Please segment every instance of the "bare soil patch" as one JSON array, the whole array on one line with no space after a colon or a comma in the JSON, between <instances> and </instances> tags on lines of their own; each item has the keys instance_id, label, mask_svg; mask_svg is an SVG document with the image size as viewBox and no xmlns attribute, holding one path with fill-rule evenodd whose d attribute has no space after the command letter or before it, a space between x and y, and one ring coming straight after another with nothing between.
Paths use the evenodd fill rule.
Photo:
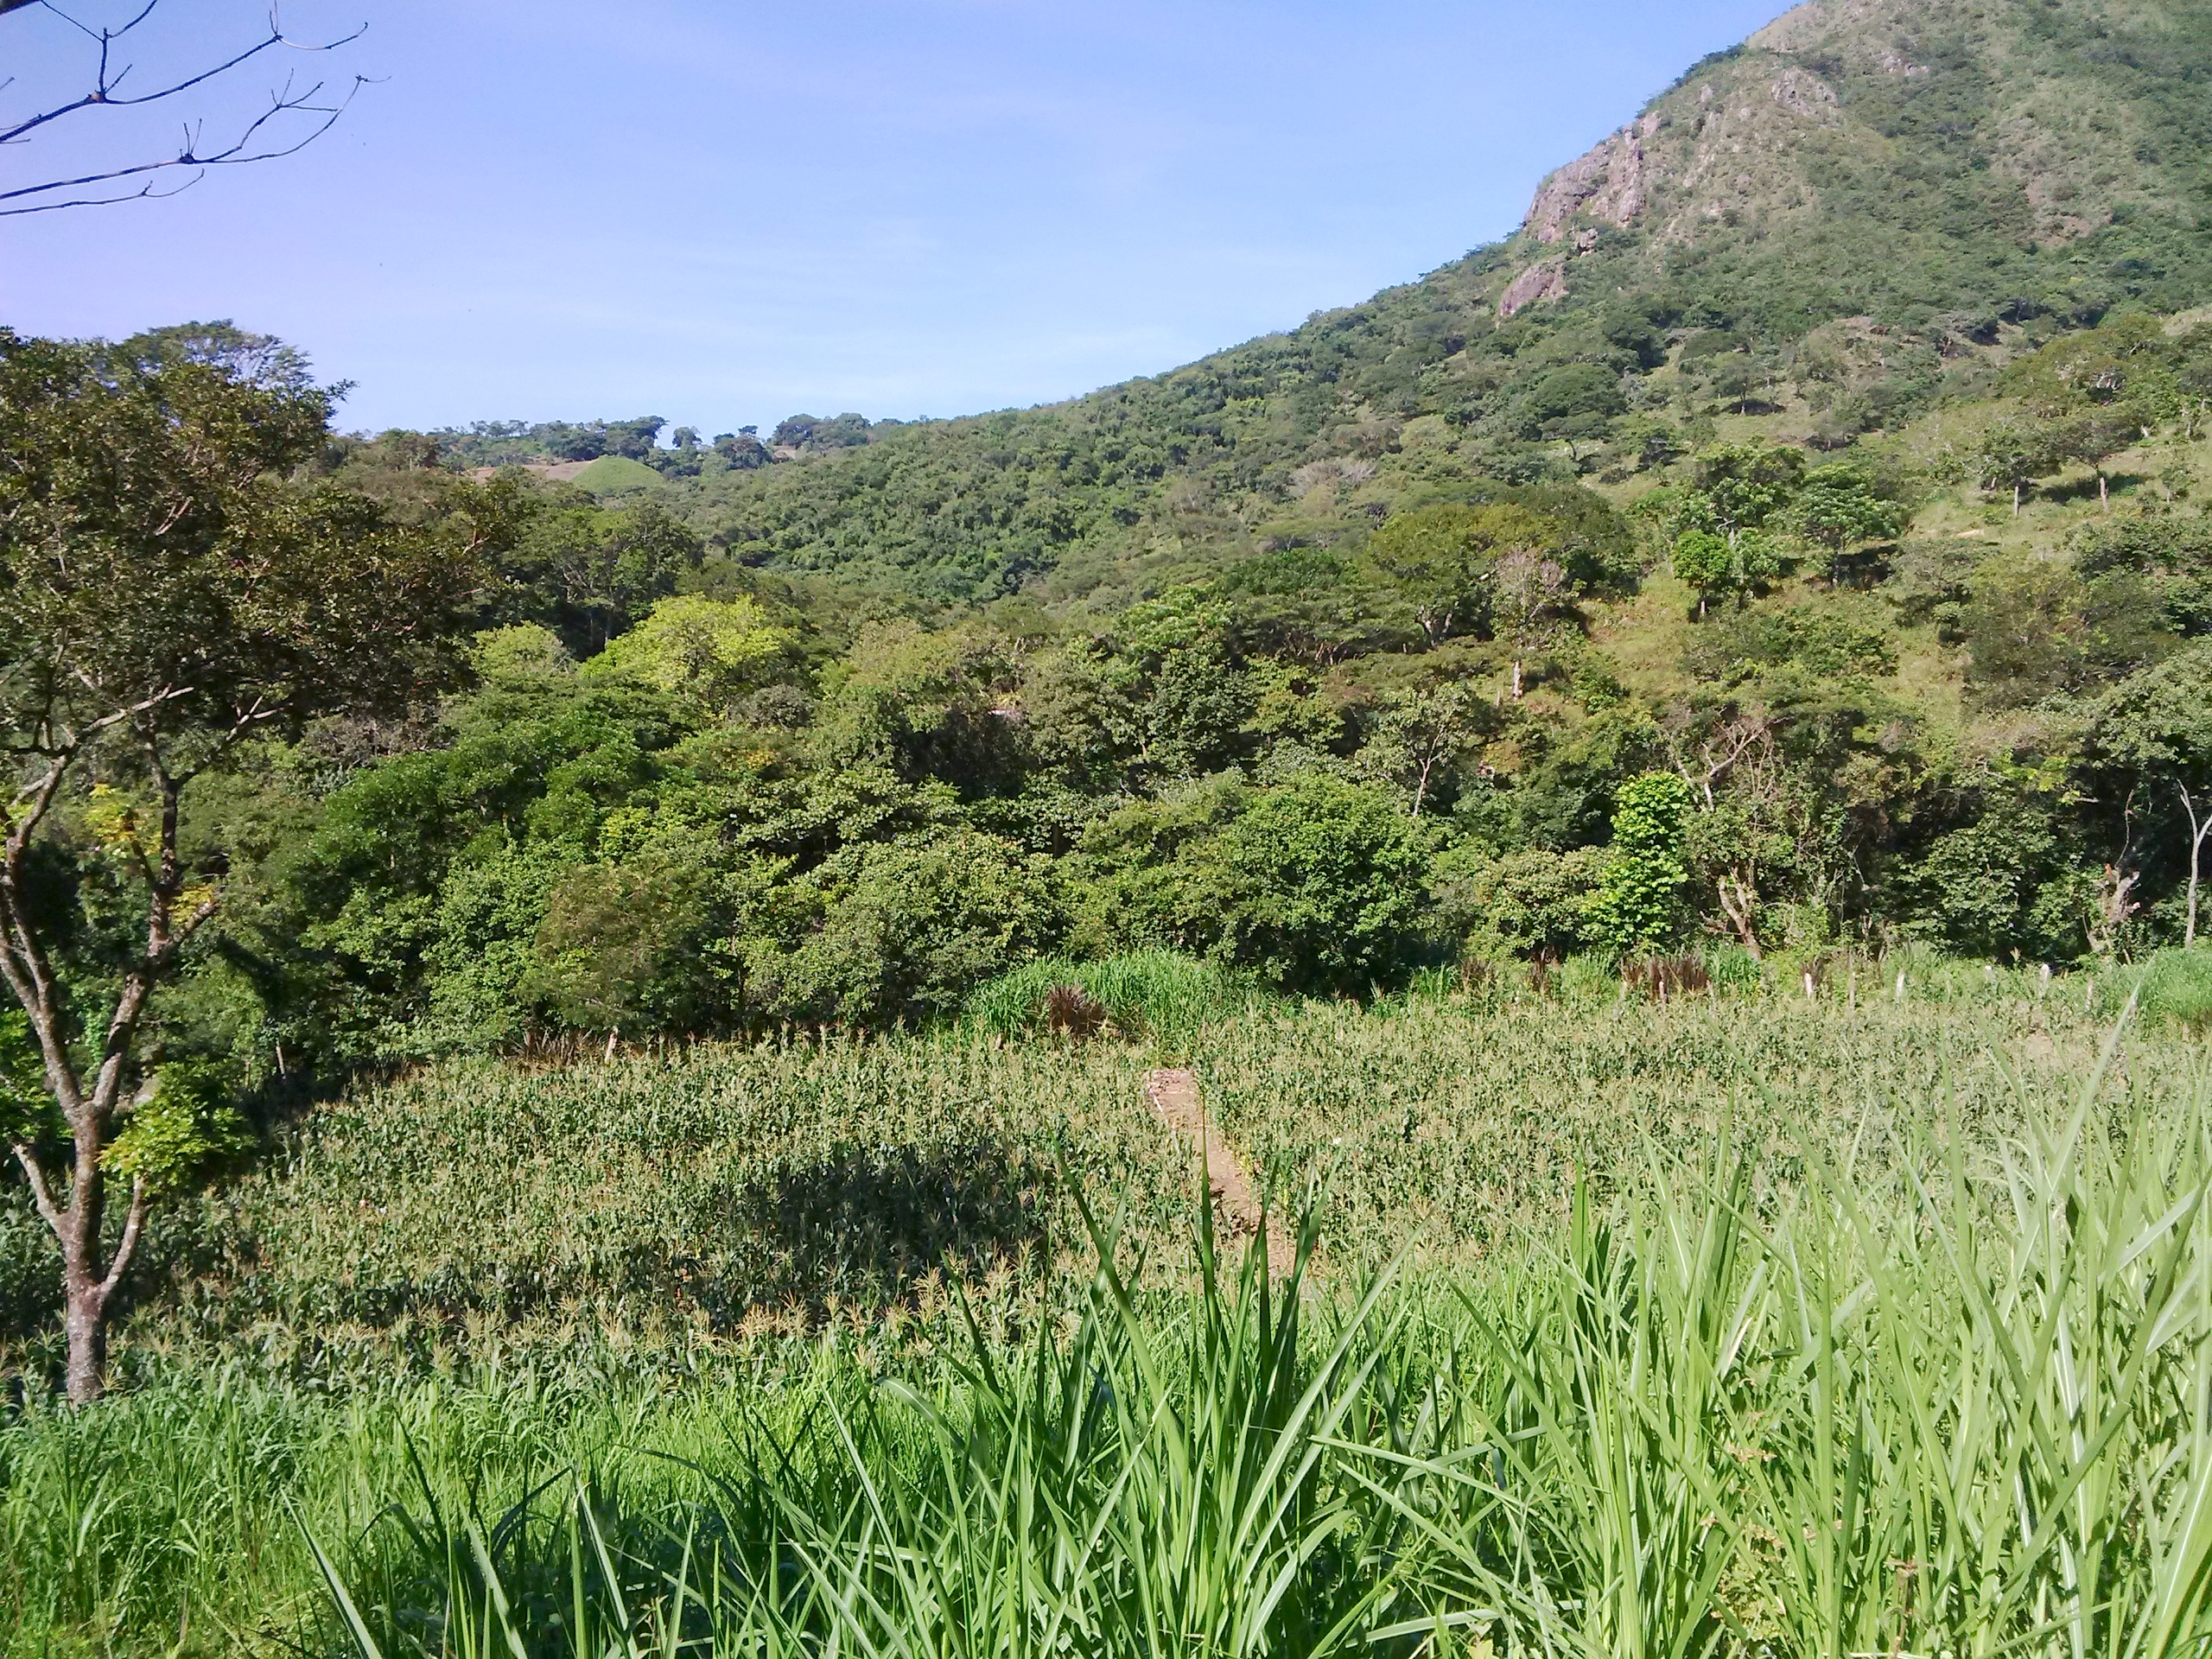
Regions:
<instances>
[{"instance_id":1,"label":"bare soil patch","mask_svg":"<svg viewBox=\"0 0 2212 1659\"><path fill-rule=\"evenodd\" d=\"M1207 1117L1193 1072L1185 1069L1161 1069L1148 1074L1145 1090L1156 1113L1167 1126L1189 1138L1200 1154L1224 1232L1241 1241L1260 1233L1263 1207L1242 1160ZM1294 1263L1294 1237L1280 1216L1268 1226L1267 1250L1270 1278L1287 1279Z\"/></svg>"}]
</instances>

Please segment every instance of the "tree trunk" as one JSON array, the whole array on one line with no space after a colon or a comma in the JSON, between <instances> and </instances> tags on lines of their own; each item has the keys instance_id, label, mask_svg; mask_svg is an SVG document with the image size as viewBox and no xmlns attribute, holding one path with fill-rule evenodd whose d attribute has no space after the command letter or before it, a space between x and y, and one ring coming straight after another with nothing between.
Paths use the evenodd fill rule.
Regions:
<instances>
[{"instance_id":1,"label":"tree trunk","mask_svg":"<svg viewBox=\"0 0 2212 1659\"><path fill-rule=\"evenodd\" d=\"M1723 914L1735 932L1740 944L1755 958L1763 960L1763 954L1756 932L1757 892L1756 875L1746 877L1732 871L1716 882L1716 893Z\"/></svg>"},{"instance_id":2,"label":"tree trunk","mask_svg":"<svg viewBox=\"0 0 2212 1659\"><path fill-rule=\"evenodd\" d=\"M2196 937L2202 849L2208 833L2212 833L2212 815L2201 820L2190 792L2185 785L2176 785L2183 800L2192 831L2187 896L2184 949L2193 947Z\"/></svg>"},{"instance_id":3,"label":"tree trunk","mask_svg":"<svg viewBox=\"0 0 2212 1659\"><path fill-rule=\"evenodd\" d=\"M1523 681L1523 666L1522 659L1516 657L1512 664L1512 696L1516 702L1522 699Z\"/></svg>"},{"instance_id":4,"label":"tree trunk","mask_svg":"<svg viewBox=\"0 0 2212 1659\"><path fill-rule=\"evenodd\" d=\"M70 1202L61 1243L63 1248L67 1397L73 1405L89 1404L104 1392L108 1288L98 1258L105 1211L105 1191L97 1142L79 1137Z\"/></svg>"},{"instance_id":5,"label":"tree trunk","mask_svg":"<svg viewBox=\"0 0 2212 1659\"><path fill-rule=\"evenodd\" d=\"M2185 930L2184 949L2193 947L2196 937L2198 910L2199 874L2202 843L2202 836L2193 837L2188 892L2188 906Z\"/></svg>"},{"instance_id":6,"label":"tree trunk","mask_svg":"<svg viewBox=\"0 0 2212 1659\"><path fill-rule=\"evenodd\" d=\"M106 1351L106 1295L87 1272L73 1264L67 1271L65 1279L67 1352L66 1393L72 1406L95 1403L104 1394Z\"/></svg>"},{"instance_id":7,"label":"tree trunk","mask_svg":"<svg viewBox=\"0 0 2212 1659\"><path fill-rule=\"evenodd\" d=\"M2012 517L2016 519L2021 512L2023 486L2018 480L2015 480L2012 490Z\"/></svg>"},{"instance_id":8,"label":"tree trunk","mask_svg":"<svg viewBox=\"0 0 2212 1659\"><path fill-rule=\"evenodd\" d=\"M2101 511L2108 514L2110 510L2108 490L2108 481L2107 476L2100 470L2097 474Z\"/></svg>"}]
</instances>

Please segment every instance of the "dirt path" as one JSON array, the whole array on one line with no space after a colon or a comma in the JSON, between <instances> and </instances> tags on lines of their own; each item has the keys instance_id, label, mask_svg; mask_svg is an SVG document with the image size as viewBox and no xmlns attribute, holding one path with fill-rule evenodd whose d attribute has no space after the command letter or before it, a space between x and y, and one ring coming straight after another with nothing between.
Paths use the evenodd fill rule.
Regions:
<instances>
[{"instance_id":1,"label":"dirt path","mask_svg":"<svg viewBox=\"0 0 2212 1659\"><path fill-rule=\"evenodd\" d=\"M1189 1138L1195 1150L1201 1150L1213 1198L1229 1236L1241 1242L1259 1232L1262 1208L1243 1162L1205 1112L1194 1074L1186 1069L1155 1070L1147 1077L1146 1092L1155 1111L1166 1125ZM1268 1217L1268 1255L1270 1277L1286 1279L1294 1268L1295 1241L1281 1216Z\"/></svg>"}]
</instances>

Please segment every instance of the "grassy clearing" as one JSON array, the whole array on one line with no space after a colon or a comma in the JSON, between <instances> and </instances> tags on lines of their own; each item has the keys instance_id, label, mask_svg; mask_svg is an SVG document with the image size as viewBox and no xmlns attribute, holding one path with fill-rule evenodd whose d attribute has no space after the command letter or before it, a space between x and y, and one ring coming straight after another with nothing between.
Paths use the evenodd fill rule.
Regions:
<instances>
[{"instance_id":1,"label":"grassy clearing","mask_svg":"<svg viewBox=\"0 0 2212 1659\"><path fill-rule=\"evenodd\" d=\"M399 1369L434 1373L528 1360L584 1375L696 1376L764 1341L848 1324L894 1344L937 1341L956 1281L976 1285L993 1317L1019 1321L1078 1294L1095 1262L1073 1192L1122 1211L1147 1289L1188 1283L1187 1149L1154 1121L1141 1085L1155 1052L1114 1043L1003 1043L975 1031L927 1039L714 1048L543 1070L472 1062L431 1068L322 1107L259 1172L164 1218L120 1345L125 1365L246 1356L266 1372L329 1386ZM2069 982L2046 990L2033 975L1940 976L1922 964L1908 1001L1719 997L1661 1008L1620 1001L1616 982L1554 976L1565 999L1493 984L1477 1001L1417 997L1380 1006L1262 1004L1209 1026L1189 1050L1211 1110L1280 1209L1318 1194L1332 1273L1371 1270L1410 1244L1417 1268L1461 1264L1560 1220L1577 1170L1611 1187L1650 1164L1695 1165L1725 1122L1757 1156L1762 1192L1794 1179L1808 1147L1845 1148L1872 1110L1909 1126L1956 1110L1972 1125L2017 1120L2017 1083L2086 1074L2102 1029ZM0 1216L0 1263L14 1262L16 1364L47 1363L46 1243L17 1192ZM2146 1030L2110 1087L2162 1087L2189 1050Z\"/></svg>"},{"instance_id":2,"label":"grassy clearing","mask_svg":"<svg viewBox=\"0 0 2212 1659\"><path fill-rule=\"evenodd\" d=\"M1701 1176L1603 1200L1579 1184L1554 1237L1484 1273L1376 1278L1303 1300L1205 1271L1196 1295L1152 1304L1109 1278L1011 1344L982 1330L926 1363L891 1366L841 1340L779 1351L778 1369L680 1390L550 1387L530 1375L406 1385L335 1400L235 1377L149 1389L87 1416L27 1410L0 1435L0 1612L18 1650L61 1634L91 1650L207 1652L284 1646L364 1654L1302 1654L1480 1648L1541 1654L2197 1653L2212 1637L2204 1599L2212 1564L2212 1122L2196 1088L2122 1107L2035 1096L2016 1136L1908 1133L1880 1164L1811 1159L1789 1193L1758 1203L1755 1157L1720 1147Z\"/></svg>"},{"instance_id":3,"label":"grassy clearing","mask_svg":"<svg viewBox=\"0 0 2212 1659\"><path fill-rule=\"evenodd\" d=\"M1494 986L1484 1000L1253 1010L1208 1029L1194 1058L1214 1107L1282 1197L1317 1192L1318 1279L1288 1300L1211 1267L1176 1144L1151 1123L1138 1088L1148 1053L1109 1044L1002 1046L982 1038L713 1051L550 1071L458 1065L362 1092L302 1127L283 1160L172 1232L178 1275L129 1327L131 1389L83 1417L26 1397L0 1421L0 1647L10 1652L1157 1654L1512 1649L1551 1654L2196 1654L2212 1640L2212 1306L2207 1084L2196 1046L2146 1027L2109 1049L2075 984L1923 969L1909 997L1563 1002ZM1079 1199L1115 1236L1107 1280Z\"/></svg>"}]
</instances>

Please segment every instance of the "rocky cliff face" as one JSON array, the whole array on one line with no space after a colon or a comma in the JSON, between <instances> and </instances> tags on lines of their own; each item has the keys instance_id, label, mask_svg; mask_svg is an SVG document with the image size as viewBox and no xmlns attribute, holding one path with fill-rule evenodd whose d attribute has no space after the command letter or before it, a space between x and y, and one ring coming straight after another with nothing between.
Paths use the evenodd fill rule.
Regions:
<instances>
[{"instance_id":1,"label":"rocky cliff face","mask_svg":"<svg viewBox=\"0 0 2212 1659\"><path fill-rule=\"evenodd\" d=\"M1635 236L1654 264L1686 245L1757 241L1809 223L1866 213L1910 234L1916 189L1932 189L1930 152L1950 168L1942 189L1955 196L1962 177L1986 221L2011 226L2015 242L2048 246L2088 236L2133 211L2194 213L2205 195L2196 153L2212 135L2212 99L2197 92L2194 134L2186 90L2212 42L2212 10L2198 0L1812 0L1689 73L1627 126L1543 181L1515 243L1523 252L1497 296L1502 315L1569 292L1578 261L1611 237ZM1885 173L1904 176L1866 200L1859 181Z\"/></svg>"}]
</instances>

